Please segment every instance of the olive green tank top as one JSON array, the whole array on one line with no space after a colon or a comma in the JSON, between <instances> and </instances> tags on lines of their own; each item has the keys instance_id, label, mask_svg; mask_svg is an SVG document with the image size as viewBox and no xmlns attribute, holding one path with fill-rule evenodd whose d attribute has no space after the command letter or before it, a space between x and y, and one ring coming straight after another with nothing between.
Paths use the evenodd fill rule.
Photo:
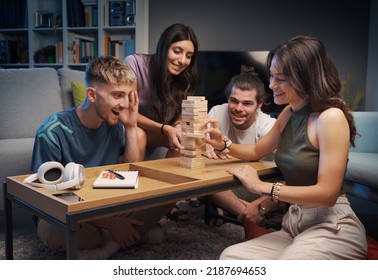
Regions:
<instances>
[{"instance_id":1,"label":"olive green tank top","mask_svg":"<svg viewBox=\"0 0 378 280\"><path fill-rule=\"evenodd\" d=\"M280 135L278 147L275 156L275 161L279 169L282 173L286 184L294 186L302 185L306 186L316 184L317 180L319 160L319 150L313 146L309 140L307 133L307 124L312 110L309 104L303 108L295 112L293 112L291 117Z\"/></svg>"}]
</instances>

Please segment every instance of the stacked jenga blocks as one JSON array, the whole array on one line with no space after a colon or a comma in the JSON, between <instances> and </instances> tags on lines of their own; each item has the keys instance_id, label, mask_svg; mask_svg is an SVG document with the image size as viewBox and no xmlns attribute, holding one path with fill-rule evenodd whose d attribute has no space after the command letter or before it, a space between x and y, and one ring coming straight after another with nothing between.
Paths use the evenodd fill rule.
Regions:
<instances>
[{"instance_id":1,"label":"stacked jenga blocks","mask_svg":"<svg viewBox=\"0 0 378 280\"><path fill-rule=\"evenodd\" d=\"M182 140L182 144L185 148L181 151L180 162L180 166L184 168L191 169L201 168L205 167L205 158L201 155L206 152L206 144L202 140L205 136L202 132L205 128L204 121L207 116L207 101L204 96L188 96L187 99L182 101L182 131L183 135Z\"/></svg>"}]
</instances>

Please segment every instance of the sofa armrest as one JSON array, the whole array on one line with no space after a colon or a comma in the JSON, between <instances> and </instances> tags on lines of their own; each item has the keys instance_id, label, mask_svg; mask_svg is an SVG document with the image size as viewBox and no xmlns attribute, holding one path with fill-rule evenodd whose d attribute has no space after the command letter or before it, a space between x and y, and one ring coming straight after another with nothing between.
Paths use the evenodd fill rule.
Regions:
<instances>
[{"instance_id":1,"label":"sofa armrest","mask_svg":"<svg viewBox=\"0 0 378 280\"><path fill-rule=\"evenodd\" d=\"M356 147L349 151L353 152L378 153L378 147L377 143L378 135L378 112L361 112L357 111L353 113L357 130L357 132L361 135L356 137Z\"/></svg>"}]
</instances>

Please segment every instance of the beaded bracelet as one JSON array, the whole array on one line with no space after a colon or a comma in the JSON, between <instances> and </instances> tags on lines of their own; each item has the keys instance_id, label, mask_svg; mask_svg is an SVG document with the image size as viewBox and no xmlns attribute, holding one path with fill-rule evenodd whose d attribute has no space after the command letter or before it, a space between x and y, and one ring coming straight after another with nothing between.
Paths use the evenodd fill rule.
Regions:
<instances>
[{"instance_id":1,"label":"beaded bracelet","mask_svg":"<svg viewBox=\"0 0 378 280\"><path fill-rule=\"evenodd\" d=\"M271 198L274 202L278 202L279 201L279 197L280 191L283 185L281 182L275 182L272 187Z\"/></svg>"},{"instance_id":2,"label":"beaded bracelet","mask_svg":"<svg viewBox=\"0 0 378 280\"><path fill-rule=\"evenodd\" d=\"M260 194L263 196L266 196L270 197L272 201L276 202L280 201L279 200L280 189L282 188L283 184L282 182L274 182L272 185L270 193L264 193Z\"/></svg>"}]
</instances>

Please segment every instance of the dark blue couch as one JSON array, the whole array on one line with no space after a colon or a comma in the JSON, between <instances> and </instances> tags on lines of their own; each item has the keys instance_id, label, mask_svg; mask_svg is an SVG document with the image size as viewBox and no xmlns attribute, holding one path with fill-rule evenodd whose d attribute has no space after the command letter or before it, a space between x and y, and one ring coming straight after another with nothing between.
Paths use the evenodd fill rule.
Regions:
<instances>
[{"instance_id":1,"label":"dark blue couch","mask_svg":"<svg viewBox=\"0 0 378 280\"><path fill-rule=\"evenodd\" d=\"M354 112L355 121L357 130L360 135L356 140L356 147L350 149L346 180L344 185L349 199L354 210L360 219L364 224L368 235L378 240L378 112Z\"/></svg>"}]
</instances>

